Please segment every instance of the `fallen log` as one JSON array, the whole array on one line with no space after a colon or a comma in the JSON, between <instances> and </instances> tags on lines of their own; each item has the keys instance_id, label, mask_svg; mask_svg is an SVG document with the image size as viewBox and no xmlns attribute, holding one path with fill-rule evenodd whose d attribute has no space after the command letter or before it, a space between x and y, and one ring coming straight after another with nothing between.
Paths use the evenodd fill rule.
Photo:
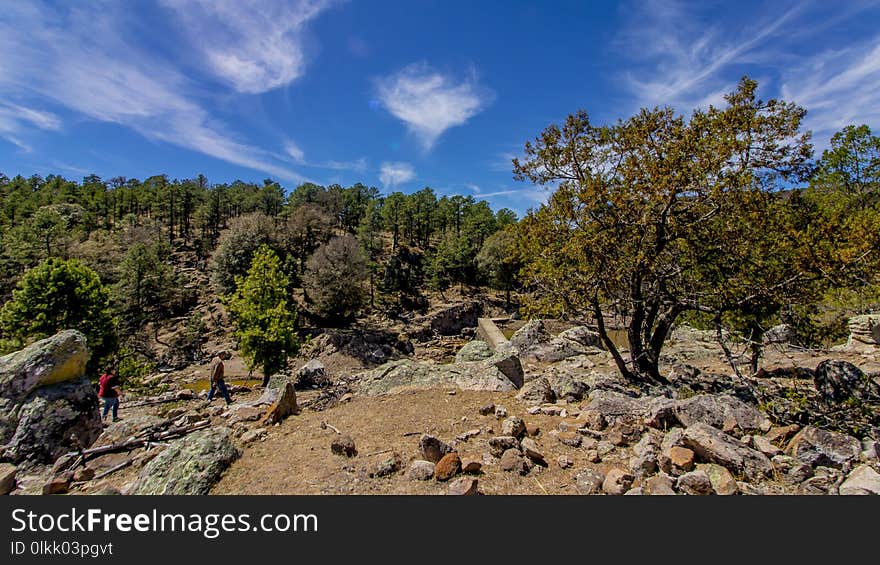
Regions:
<instances>
[{"instance_id":1,"label":"fallen log","mask_svg":"<svg viewBox=\"0 0 880 565\"><path fill-rule=\"evenodd\" d=\"M93 480L97 480L105 477L117 471L132 465L133 459L130 458L115 466L102 472L95 476Z\"/></svg>"}]
</instances>

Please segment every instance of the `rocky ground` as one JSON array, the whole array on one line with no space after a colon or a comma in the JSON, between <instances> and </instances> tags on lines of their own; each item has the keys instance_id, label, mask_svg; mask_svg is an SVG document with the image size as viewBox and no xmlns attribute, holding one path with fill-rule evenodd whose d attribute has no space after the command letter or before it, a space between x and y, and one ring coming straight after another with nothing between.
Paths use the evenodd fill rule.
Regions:
<instances>
[{"instance_id":1,"label":"rocky ground","mask_svg":"<svg viewBox=\"0 0 880 565\"><path fill-rule=\"evenodd\" d=\"M120 410L123 421L102 426L94 405L84 407L80 351L64 340L38 345L41 370L34 370L34 353L0 360L4 451L0 471L0 488L13 494L59 493L320 494L880 494L880 432L878 321L856 319L849 344L831 351L804 351L791 346L777 333L762 362L763 371L755 378L736 378L713 335L686 327L677 329L664 353L662 369L671 385L639 388L622 380L592 330L567 324L522 323L509 342L491 345L475 338L478 307L464 303L396 329L328 331L312 340L291 375L278 375L264 392L247 381L233 386L234 405L204 401L204 366L193 366L161 377L171 389L160 395L126 398ZM233 383L248 376L240 362L233 360L226 371Z\"/></svg>"}]
</instances>

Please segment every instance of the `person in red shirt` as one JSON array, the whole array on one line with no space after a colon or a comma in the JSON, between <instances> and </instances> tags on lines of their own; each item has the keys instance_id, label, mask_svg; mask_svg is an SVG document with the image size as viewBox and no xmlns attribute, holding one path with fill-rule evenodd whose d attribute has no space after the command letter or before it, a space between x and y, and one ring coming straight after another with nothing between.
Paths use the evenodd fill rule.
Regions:
<instances>
[{"instance_id":1,"label":"person in red shirt","mask_svg":"<svg viewBox=\"0 0 880 565\"><path fill-rule=\"evenodd\" d=\"M102 420L106 419L108 413L112 411L112 421L119 421L118 414L119 398L121 395L118 378L115 373L115 368L112 366L108 366L102 375L99 380L99 389L98 396L104 402L103 409Z\"/></svg>"}]
</instances>

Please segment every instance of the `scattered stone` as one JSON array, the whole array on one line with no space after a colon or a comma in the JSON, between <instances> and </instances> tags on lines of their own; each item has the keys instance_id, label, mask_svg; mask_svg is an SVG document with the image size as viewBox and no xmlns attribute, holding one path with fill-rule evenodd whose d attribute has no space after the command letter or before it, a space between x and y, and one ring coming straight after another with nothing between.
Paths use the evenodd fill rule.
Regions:
<instances>
[{"instance_id":1,"label":"scattered stone","mask_svg":"<svg viewBox=\"0 0 880 565\"><path fill-rule=\"evenodd\" d=\"M620 418L605 432L603 438L615 445L619 447L624 447L637 441L641 436L643 430L643 426L639 420Z\"/></svg>"},{"instance_id":2,"label":"scattered stone","mask_svg":"<svg viewBox=\"0 0 880 565\"><path fill-rule=\"evenodd\" d=\"M490 452L495 457L500 457L507 451L511 449L519 449L519 441L514 436L497 436L490 438L489 442Z\"/></svg>"},{"instance_id":3,"label":"scattered stone","mask_svg":"<svg viewBox=\"0 0 880 565\"><path fill-rule=\"evenodd\" d=\"M600 458L604 458L615 450L615 446L607 441L603 440L598 442L597 449L597 453Z\"/></svg>"},{"instance_id":4,"label":"scattered stone","mask_svg":"<svg viewBox=\"0 0 880 565\"><path fill-rule=\"evenodd\" d=\"M246 432L241 436L240 440L243 445L248 445L264 438L267 436L267 432L266 428L260 427Z\"/></svg>"},{"instance_id":5,"label":"scattered stone","mask_svg":"<svg viewBox=\"0 0 880 565\"><path fill-rule=\"evenodd\" d=\"M462 468L460 456L456 452L452 452L445 455L439 460L435 466L434 474L437 481L446 481L452 478L460 472Z\"/></svg>"},{"instance_id":6,"label":"scattered stone","mask_svg":"<svg viewBox=\"0 0 880 565\"><path fill-rule=\"evenodd\" d=\"M814 474L814 468L809 464L794 459L795 463L787 469L786 476L787 481L793 484L799 484L811 478Z\"/></svg>"},{"instance_id":7,"label":"scattered stone","mask_svg":"<svg viewBox=\"0 0 880 565\"><path fill-rule=\"evenodd\" d=\"M295 381L297 386L301 388L323 388L331 385L332 381L328 377L326 373L326 369L323 363L317 359L312 359L298 370Z\"/></svg>"},{"instance_id":8,"label":"scattered stone","mask_svg":"<svg viewBox=\"0 0 880 565\"><path fill-rule=\"evenodd\" d=\"M678 401L675 409L677 418L683 426L689 427L697 423L707 424L719 429L727 428L731 432L737 427L745 432L768 431L771 426L770 420L765 415L755 408L730 395L720 395L701 394L682 401Z\"/></svg>"},{"instance_id":9,"label":"scattered stone","mask_svg":"<svg viewBox=\"0 0 880 565\"><path fill-rule=\"evenodd\" d=\"M644 494L642 487L634 487L624 493L624 496L640 496Z\"/></svg>"},{"instance_id":10,"label":"scattered stone","mask_svg":"<svg viewBox=\"0 0 880 565\"><path fill-rule=\"evenodd\" d=\"M0 496L9 494L11 492L16 489L16 476L17 470L16 466L9 463L0 463Z\"/></svg>"},{"instance_id":11,"label":"scattered stone","mask_svg":"<svg viewBox=\"0 0 880 565\"><path fill-rule=\"evenodd\" d=\"M242 405L234 405L223 415L229 419L229 425L241 422L249 422L258 420L263 414L263 410L254 406Z\"/></svg>"},{"instance_id":12,"label":"scattered stone","mask_svg":"<svg viewBox=\"0 0 880 565\"><path fill-rule=\"evenodd\" d=\"M782 453L780 449L772 443L767 438L760 436L752 436L751 440L753 447L768 457L771 458Z\"/></svg>"},{"instance_id":13,"label":"scattered stone","mask_svg":"<svg viewBox=\"0 0 880 565\"><path fill-rule=\"evenodd\" d=\"M525 435L526 431L526 427L524 422L520 417L513 416L504 420L502 424L502 435L507 436L511 436L519 438Z\"/></svg>"},{"instance_id":14,"label":"scattered stone","mask_svg":"<svg viewBox=\"0 0 880 565\"><path fill-rule=\"evenodd\" d=\"M490 403L483 406L479 409L479 413L482 415L488 415L494 413L496 407L495 407L494 403Z\"/></svg>"},{"instance_id":15,"label":"scattered stone","mask_svg":"<svg viewBox=\"0 0 880 565\"><path fill-rule=\"evenodd\" d=\"M501 406L496 406L494 409L494 413L496 418L501 419L506 418L508 414L507 410L505 407Z\"/></svg>"},{"instance_id":16,"label":"scattered stone","mask_svg":"<svg viewBox=\"0 0 880 565\"><path fill-rule=\"evenodd\" d=\"M399 472L403 465L402 457L396 453L392 453L377 463L371 476L380 477L390 476Z\"/></svg>"},{"instance_id":17,"label":"scattered stone","mask_svg":"<svg viewBox=\"0 0 880 565\"><path fill-rule=\"evenodd\" d=\"M853 470L839 488L839 495L880 495L880 474L868 465L860 465Z\"/></svg>"},{"instance_id":18,"label":"scattered stone","mask_svg":"<svg viewBox=\"0 0 880 565\"><path fill-rule=\"evenodd\" d=\"M651 495L675 495L675 491L673 489L673 482L672 478L665 474L662 473L648 478L645 482L643 488L644 494Z\"/></svg>"},{"instance_id":19,"label":"scattered stone","mask_svg":"<svg viewBox=\"0 0 880 565\"><path fill-rule=\"evenodd\" d=\"M481 434L481 429L473 429L465 432L455 437L457 441L467 442L468 440Z\"/></svg>"},{"instance_id":20,"label":"scattered stone","mask_svg":"<svg viewBox=\"0 0 880 565\"><path fill-rule=\"evenodd\" d=\"M657 397L648 402L647 412L644 418L644 424L661 430L665 430L676 426L679 422L676 413L676 409L677 401L675 400L663 397Z\"/></svg>"},{"instance_id":21,"label":"scattered stone","mask_svg":"<svg viewBox=\"0 0 880 565\"><path fill-rule=\"evenodd\" d=\"M565 445L575 448L580 447L582 443L582 437L579 433L570 431L563 431L555 434L558 441Z\"/></svg>"},{"instance_id":22,"label":"scattered stone","mask_svg":"<svg viewBox=\"0 0 880 565\"><path fill-rule=\"evenodd\" d=\"M696 470L684 474L679 477L676 484L677 489L681 492L688 495L710 495L715 493L709 476L704 470Z\"/></svg>"},{"instance_id":23,"label":"scattered stone","mask_svg":"<svg viewBox=\"0 0 880 565\"><path fill-rule=\"evenodd\" d=\"M43 496L44 495L66 494L69 490L71 482L71 478L68 474L63 476L58 476L54 477L44 484L42 491Z\"/></svg>"},{"instance_id":24,"label":"scattered stone","mask_svg":"<svg viewBox=\"0 0 880 565\"><path fill-rule=\"evenodd\" d=\"M821 466L840 468L847 464L858 461L861 449L861 443L855 438L848 435L808 426L801 430L791 441L787 449L788 454L814 467Z\"/></svg>"},{"instance_id":25,"label":"scattered stone","mask_svg":"<svg viewBox=\"0 0 880 565\"><path fill-rule=\"evenodd\" d=\"M331 452L337 455L348 457L354 457L358 454L354 440L348 434L336 434L334 438L331 442Z\"/></svg>"},{"instance_id":26,"label":"scattered stone","mask_svg":"<svg viewBox=\"0 0 880 565\"><path fill-rule=\"evenodd\" d=\"M593 430L598 431L604 430L606 426L606 422L604 416L600 411L587 409L581 411L577 418L581 422L583 422L583 427Z\"/></svg>"},{"instance_id":27,"label":"scattered stone","mask_svg":"<svg viewBox=\"0 0 880 565\"><path fill-rule=\"evenodd\" d=\"M570 402L576 402L582 400L589 392L589 385L570 376L565 374L560 374L555 377L552 384L552 391L556 398L566 400Z\"/></svg>"},{"instance_id":28,"label":"scattered stone","mask_svg":"<svg viewBox=\"0 0 880 565\"><path fill-rule=\"evenodd\" d=\"M556 460L559 467L563 469L567 469L572 467L575 463L567 456L561 455Z\"/></svg>"},{"instance_id":29,"label":"scattered stone","mask_svg":"<svg viewBox=\"0 0 880 565\"><path fill-rule=\"evenodd\" d=\"M95 470L89 467L78 467L74 472L72 478L73 482L84 482L89 481L93 479L95 475Z\"/></svg>"},{"instance_id":30,"label":"scattered stone","mask_svg":"<svg viewBox=\"0 0 880 565\"><path fill-rule=\"evenodd\" d=\"M585 457L588 462L593 463L598 463L602 461L601 455L600 457L599 452L597 449L585 450Z\"/></svg>"},{"instance_id":31,"label":"scattered stone","mask_svg":"<svg viewBox=\"0 0 880 565\"><path fill-rule=\"evenodd\" d=\"M462 463L462 474L480 474L482 471L482 463L478 461L474 460L470 460Z\"/></svg>"},{"instance_id":32,"label":"scattered stone","mask_svg":"<svg viewBox=\"0 0 880 565\"><path fill-rule=\"evenodd\" d=\"M678 446L673 446L668 453L668 458L673 470L685 471L686 472L692 470L694 466L694 452L690 449Z\"/></svg>"},{"instance_id":33,"label":"scattered stone","mask_svg":"<svg viewBox=\"0 0 880 565\"><path fill-rule=\"evenodd\" d=\"M615 467L611 469L606 473L605 478L602 484L602 488L604 492L610 495L622 495L630 489L635 478L631 473L623 469Z\"/></svg>"},{"instance_id":34,"label":"scattered stone","mask_svg":"<svg viewBox=\"0 0 880 565\"><path fill-rule=\"evenodd\" d=\"M448 495L459 496L477 495L480 494L478 488L478 479L470 477L460 477L450 483L448 490Z\"/></svg>"},{"instance_id":35,"label":"scattered stone","mask_svg":"<svg viewBox=\"0 0 880 565\"><path fill-rule=\"evenodd\" d=\"M415 460L410 465L406 473L407 477L411 480L425 481L433 478L435 469L435 464L429 461L423 460Z\"/></svg>"},{"instance_id":36,"label":"scattered stone","mask_svg":"<svg viewBox=\"0 0 880 565\"><path fill-rule=\"evenodd\" d=\"M710 425L702 423L697 423L685 430L682 440L686 447L693 451L702 462L716 463L743 475L751 480L756 480L772 475L773 466L765 455L742 444L737 440Z\"/></svg>"},{"instance_id":37,"label":"scattered stone","mask_svg":"<svg viewBox=\"0 0 880 565\"><path fill-rule=\"evenodd\" d=\"M599 468L588 468L576 475L575 479L576 489L580 494L585 495L598 494L602 489L606 476Z\"/></svg>"},{"instance_id":38,"label":"scattered stone","mask_svg":"<svg viewBox=\"0 0 880 565\"><path fill-rule=\"evenodd\" d=\"M556 401L556 395L550 385L549 381L544 377L540 377L524 384L521 390L515 397L522 402L535 403L552 403Z\"/></svg>"},{"instance_id":39,"label":"scattered stone","mask_svg":"<svg viewBox=\"0 0 880 565\"><path fill-rule=\"evenodd\" d=\"M704 471L710 480L712 489L715 494L727 496L737 494L739 491L736 480L730 472L724 466L710 463L697 465L697 471Z\"/></svg>"},{"instance_id":40,"label":"scattered stone","mask_svg":"<svg viewBox=\"0 0 880 565\"><path fill-rule=\"evenodd\" d=\"M540 450L536 442L530 438L525 438L521 440L521 448L524 454L530 459L536 463L543 465L546 465L544 455Z\"/></svg>"},{"instance_id":41,"label":"scattered stone","mask_svg":"<svg viewBox=\"0 0 880 565\"><path fill-rule=\"evenodd\" d=\"M419 441L419 453L423 459L436 463L440 461L442 457L453 452L453 448L438 438L428 434L423 434Z\"/></svg>"},{"instance_id":42,"label":"scattered stone","mask_svg":"<svg viewBox=\"0 0 880 565\"><path fill-rule=\"evenodd\" d=\"M589 411L597 411L602 415L605 422L613 422L622 417L627 418L632 418L636 417L643 418L646 414L646 406L642 401L617 392L606 390L595 390L590 393L590 401L586 408Z\"/></svg>"},{"instance_id":43,"label":"scattered stone","mask_svg":"<svg viewBox=\"0 0 880 565\"><path fill-rule=\"evenodd\" d=\"M795 424L779 427L774 426L764 437L769 441L778 446L781 447L800 430L800 425Z\"/></svg>"},{"instance_id":44,"label":"scattered stone","mask_svg":"<svg viewBox=\"0 0 880 565\"><path fill-rule=\"evenodd\" d=\"M535 424L530 423L526 423L526 435L530 437L537 437L540 433L540 428Z\"/></svg>"},{"instance_id":45,"label":"scattered stone","mask_svg":"<svg viewBox=\"0 0 880 565\"><path fill-rule=\"evenodd\" d=\"M508 472L514 472L523 475L527 475L531 468L527 459L523 457L517 449L508 449L501 455L500 465L501 469Z\"/></svg>"},{"instance_id":46,"label":"scattered stone","mask_svg":"<svg viewBox=\"0 0 880 565\"><path fill-rule=\"evenodd\" d=\"M142 468L139 477L131 490L131 494L146 495L172 494L177 495L206 495L219 479L223 472L242 453L233 445L231 429L223 427L218 427L198 431L172 441L157 455Z\"/></svg>"}]
</instances>

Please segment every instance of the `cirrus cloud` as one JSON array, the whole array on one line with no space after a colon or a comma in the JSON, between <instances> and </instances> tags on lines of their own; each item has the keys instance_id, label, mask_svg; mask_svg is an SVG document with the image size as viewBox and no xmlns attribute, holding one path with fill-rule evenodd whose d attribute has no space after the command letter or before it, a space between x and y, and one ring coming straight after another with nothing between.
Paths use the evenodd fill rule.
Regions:
<instances>
[{"instance_id":1,"label":"cirrus cloud","mask_svg":"<svg viewBox=\"0 0 880 565\"><path fill-rule=\"evenodd\" d=\"M407 182L415 178L416 174L414 168L410 164L402 162L383 162L380 167L379 179L386 188L393 188L399 185Z\"/></svg>"}]
</instances>

